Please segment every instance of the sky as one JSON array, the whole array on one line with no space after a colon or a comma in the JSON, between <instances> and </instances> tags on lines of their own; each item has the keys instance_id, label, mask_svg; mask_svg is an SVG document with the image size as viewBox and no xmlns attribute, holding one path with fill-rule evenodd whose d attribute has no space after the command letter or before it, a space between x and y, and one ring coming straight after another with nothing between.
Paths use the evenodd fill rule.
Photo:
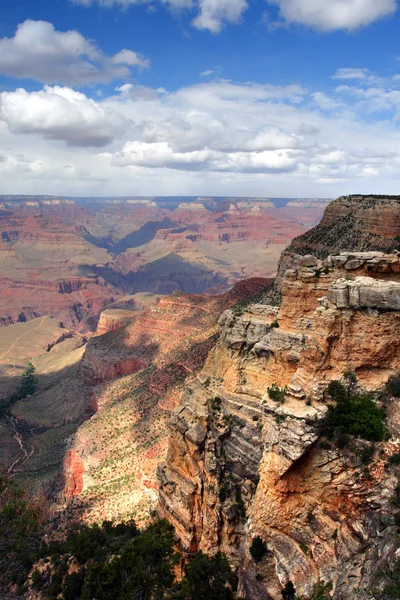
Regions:
<instances>
[{"instance_id":1,"label":"sky","mask_svg":"<svg viewBox=\"0 0 400 600\"><path fill-rule=\"evenodd\" d=\"M78 196L167 195L304 197L331 197L352 193L400 193L400 0L34 0L6 0L0 4L0 194L41 194Z\"/></svg>"}]
</instances>

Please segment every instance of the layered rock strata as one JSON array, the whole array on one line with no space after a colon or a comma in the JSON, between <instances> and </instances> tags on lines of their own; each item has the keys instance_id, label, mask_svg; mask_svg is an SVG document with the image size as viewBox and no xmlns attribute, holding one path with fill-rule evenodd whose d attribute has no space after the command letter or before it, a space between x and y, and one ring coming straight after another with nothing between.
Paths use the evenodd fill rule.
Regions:
<instances>
[{"instance_id":1,"label":"layered rock strata","mask_svg":"<svg viewBox=\"0 0 400 600\"><path fill-rule=\"evenodd\" d=\"M341 600L357 597L366 600L380 570L395 544L392 497L397 479L384 466L391 454L400 451L400 412L394 401L389 404L387 425L394 437L376 447L370 469L366 471L359 456L371 445L361 440L353 441L357 452L342 450L320 438L320 424L327 411L325 393L328 383L349 371L357 373L360 388L374 393L381 389L390 376L400 370L400 294L399 255L373 252L331 256L322 261L313 256L303 256L297 269L291 269L283 280L281 308L254 303L242 311L227 310L220 318L221 334L219 342L208 358L203 372L188 385L181 404L174 410L170 423L170 439L167 461L158 468L160 491L158 514L169 519L176 529L180 547L186 553L202 550L210 554L221 551L227 554L239 577L239 595L255 600L264 599L280 600L282 587L291 579L299 595L310 594L314 585L320 581L331 581L334 599ZM258 534L266 541L268 551L260 563L254 562L249 551L253 540ZM267 391L275 383L286 397L284 402L273 401Z\"/></svg>"},{"instance_id":2,"label":"layered rock strata","mask_svg":"<svg viewBox=\"0 0 400 600\"><path fill-rule=\"evenodd\" d=\"M281 283L282 278L286 270L298 265L301 256L312 254L324 259L329 255L335 254L345 249L356 253L360 251L367 254L372 251L391 252L400 246L400 196L368 196L352 195L340 197L329 204L325 211L321 222L305 233L295 238L282 253L278 266L277 289Z\"/></svg>"}]
</instances>

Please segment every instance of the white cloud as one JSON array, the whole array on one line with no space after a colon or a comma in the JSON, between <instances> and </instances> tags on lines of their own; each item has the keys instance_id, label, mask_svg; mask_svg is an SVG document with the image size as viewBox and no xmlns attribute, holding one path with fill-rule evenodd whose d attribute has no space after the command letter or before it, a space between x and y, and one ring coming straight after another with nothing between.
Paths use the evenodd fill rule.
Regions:
<instances>
[{"instance_id":1,"label":"white cloud","mask_svg":"<svg viewBox=\"0 0 400 600\"><path fill-rule=\"evenodd\" d=\"M206 70L199 74L203 77L208 77L214 74L215 71L213 70Z\"/></svg>"},{"instance_id":2,"label":"white cloud","mask_svg":"<svg viewBox=\"0 0 400 600\"><path fill-rule=\"evenodd\" d=\"M149 60L130 50L123 49L111 58L103 55L93 42L86 39L77 31L69 31L63 32L57 31L50 22L27 20L19 25L14 37L10 38L5 37L0 39L0 74L21 78L29 78L45 83L61 83L69 85L80 85L90 83L106 83L114 79L130 77L131 67L145 68L149 66Z\"/></svg>"},{"instance_id":3,"label":"white cloud","mask_svg":"<svg viewBox=\"0 0 400 600\"><path fill-rule=\"evenodd\" d=\"M368 25L375 21L394 14L397 8L397 0L266 0L271 4L278 5L281 19L285 22L305 25L317 29L325 31L344 30L354 30Z\"/></svg>"},{"instance_id":4,"label":"white cloud","mask_svg":"<svg viewBox=\"0 0 400 600\"><path fill-rule=\"evenodd\" d=\"M13 134L38 134L49 140L61 140L71 146L88 146L101 147L111 143L115 136L121 135L128 128L129 124L125 118L112 109L106 106L88 98L83 94L67 88L45 86L42 91L30 93L23 89L18 89L14 92L0 92L0 118Z\"/></svg>"},{"instance_id":5,"label":"white cloud","mask_svg":"<svg viewBox=\"0 0 400 600\"><path fill-rule=\"evenodd\" d=\"M199 0L199 15L191 22L197 29L205 29L215 34L220 32L224 23L226 22L233 23L238 23L242 15L248 7L248 4L246 0Z\"/></svg>"},{"instance_id":6,"label":"white cloud","mask_svg":"<svg viewBox=\"0 0 400 600\"><path fill-rule=\"evenodd\" d=\"M143 57L137 53L131 50L123 49L112 57L110 61L112 65L124 65L132 67L147 68L150 66L150 60Z\"/></svg>"},{"instance_id":7,"label":"white cloud","mask_svg":"<svg viewBox=\"0 0 400 600\"><path fill-rule=\"evenodd\" d=\"M226 23L238 23L242 15L248 7L248 0L72 0L77 4L88 6L96 4L102 7L110 8L114 6L124 8L128 8L135 5L146 4L153 8L158 3L164 5L173 11L188 9L195 9L198 14L192 21L192 25L198 29L203 30L207 30L215 34L219 33Z\"/></svg>"},{"instance_id":8,"label":"white cloud","mask_svg":"<svg viewBox=\"0 0 400 600\"><path fill-rule=\"evenodd\" d=\"M337 70L335 74L331 77L334 79L348 79L352 80L357 79L365 79L369 73L368 69L354 68L342 68Z\"/></svg>"},{"instance_id":9,"label":"white cloud","mask_svg":"<svg viewBox=\"0 0 400 600\"><path fill-rule=\"evenodd\" d=\"M397 8L397 0L265 0L271 5L276 5L279 10L280 20L273 22L266 11L263 18L270 30L293 23L304 25L327 32L337 30L355 30L368 25L382 18L393 15ZM218 34L227 23L238 23L249 6L249 0L72 0L77 4L88 6L97 5L107 8L115 6L125 9L135 5L146 4L153 9L160 4L174 11L187 9L191 11L196 9L197 15L192 20L192 26L202 30L207 30L214 34Z\"/></svg>"},{"instance_id":10,"label":"white cloud","mask_svg":"<svg viewBox=\"0 0 400 600\"><path fill-rule=\"evenodd\" d=\"M150 143L136 142L127 142L120 153L115 154L112 158L112 165L123 166L131 165L136 166L157 168L164 167L181 170L198 171L217 171L275 173L292 171L296 169L296 157L285 150L280 150L256 152L238 152L226 153L206 148L199 150L194 150L186 152L175 152L167 142Z\"/></svg>"},{"instance_id":11,"label":"white cloud","mask_svg":"<svg viewBox=\"0 0 400 600\"><path fill-rule=\"evenodd\" d=\"M395 118L400 109L400 91L377 86L361 88L357 86L339 86L343 91L308 91L298 86L279 86L250 83L240 85L227 81L205 82L170 92L126 84L119 86L112 97L94 100L71 89L47 86L40 92L16 91L2 93L0 97L0 173L4 193L42 193L88 195L162 194L215 195L325 196L354 192L397 192L400 176L400 131ZM386 106L383 116L378 112L371 118L371 110L378 110Z\"/></svg>"}]
</instances>

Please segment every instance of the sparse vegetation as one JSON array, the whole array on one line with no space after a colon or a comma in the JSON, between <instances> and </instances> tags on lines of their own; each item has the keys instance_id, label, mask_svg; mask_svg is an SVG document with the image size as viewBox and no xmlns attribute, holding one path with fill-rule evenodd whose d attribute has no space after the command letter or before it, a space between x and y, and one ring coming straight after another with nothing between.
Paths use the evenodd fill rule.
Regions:
<instances>
[{"instance_id":1,"label":"sparse vegetation","mask_svg":"<svg viewBox=\"0 0 400 600\"><path fill-rule=\"evenodd\" d=\"M252 304L262 303L267 292L272 288L272 284L268 284L264 289L257 293L242 299L232 306L231 309L236 316L241 316L245 311L248 306Z\"/></svg>"},{"instance_id":2,"label":"sparse vegetation","mask_svg":"<svg viewBox=\"0 0 400 600\"><path fill-rule=\"evenodd\" d=\"M267 546L260 536L256 536L253 540L249 550L252 557L255 562L259 562L266 556L267 552Z\"/></svg>"},{"instance_id":3,"label":"sparse vegetation","mask_svg":"<svg viewBox=\"0 0 400 600\"><path fill-rule=\"evenodd\" d=\"M43 516L43 502L41 507L26 496L23 490L11 479L4 477L0 477L0 591L6 590L8 584L13 583L22 584L31 566L38 556L40 540L38 536Z\"/></svg>"},{"instance_id":4,"label":"sparse vegetation","mask_svg":"<svg viewBox=\"0 0 400 600\"><path fill-rule=\"evenodd\" d=\"M332 589L332 585L333 584L329 583L320 582L314 586L312 593L308 596L299 598L298 600L331 600L330 592Z\"/></svg>"},{"instance_id":5,"label":"sparse vegetation","mask_svg":"<svg viewBox=\"0 0 400 600\"><path fill-rule=\"evenodd\" d=\"M329 405L328 413L322 427L322 433L331 439L335 436L339 443L346 446L346 436L355 436L373 442L378 442L383 440L386 433L386 429L384 423L384 411L377 406L372 396L367 394L357 393L356 388L357 380L353 374L344 374L343 382L335 380L330 383L327 390L327 395L335 403Z\"/></svg>"},{"instance_id":6,"label":"sparse vegetation","mask_svg":"<svg viewBox=\"0 0 400 600\"><path fill-rule=\"evenodd\" d=\"M276 384L272 384L270 388L269 386L267 389L269 397L276 402L283 404L285 400L285 396L287 392L286 386L285 388L281 388L277 385Z\"/></svg>"},{"instance_id":7,"label":"sparse vegetation","mask_svg":"<svg viewBox=\"0 0 400 600\"><path fill-rule=\"evenodd\" d=\"M297 596L295 588L290 580L282 591L282 600L331 600L330 592L332 589L331 583L320 582L314 586L312 593L308 596Z\"/></svg>"},{"instance_id":8,"label":"sparse vegetation","mask_svg":"<svg viewBox=\"0 0 400 600\"><path fill-rule=\"evenodd\" d=\"M396 397L396 398L400 397L400 374L398 374L389 378L389 379L386 385L386 391L392 396Z\"/></svg>"}]
</instances>

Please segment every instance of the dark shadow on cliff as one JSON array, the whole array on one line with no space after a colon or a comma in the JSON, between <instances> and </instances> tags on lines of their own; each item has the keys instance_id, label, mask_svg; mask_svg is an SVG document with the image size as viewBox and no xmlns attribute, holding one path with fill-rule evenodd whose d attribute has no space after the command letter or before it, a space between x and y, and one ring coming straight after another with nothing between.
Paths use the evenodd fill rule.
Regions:
<instances>
[{"instance_id":1,"label":"dark shadow on cliff","mask_svg":"<svg viewBox=\"0 0 400 600\"><path fill-rule=\"evenodd\" d=\"M101 276L110 284L126 293L148 292L160 294L169 294L177 290L190 294L199 294L216 285L228 286L228 277L215 272L203 266L186 261L177 254L170 254L162 258L158 259L140 267L136 272L123 273L111 264L104 266L94 266L97 275Z\"/></svg>"}]
</instances>

